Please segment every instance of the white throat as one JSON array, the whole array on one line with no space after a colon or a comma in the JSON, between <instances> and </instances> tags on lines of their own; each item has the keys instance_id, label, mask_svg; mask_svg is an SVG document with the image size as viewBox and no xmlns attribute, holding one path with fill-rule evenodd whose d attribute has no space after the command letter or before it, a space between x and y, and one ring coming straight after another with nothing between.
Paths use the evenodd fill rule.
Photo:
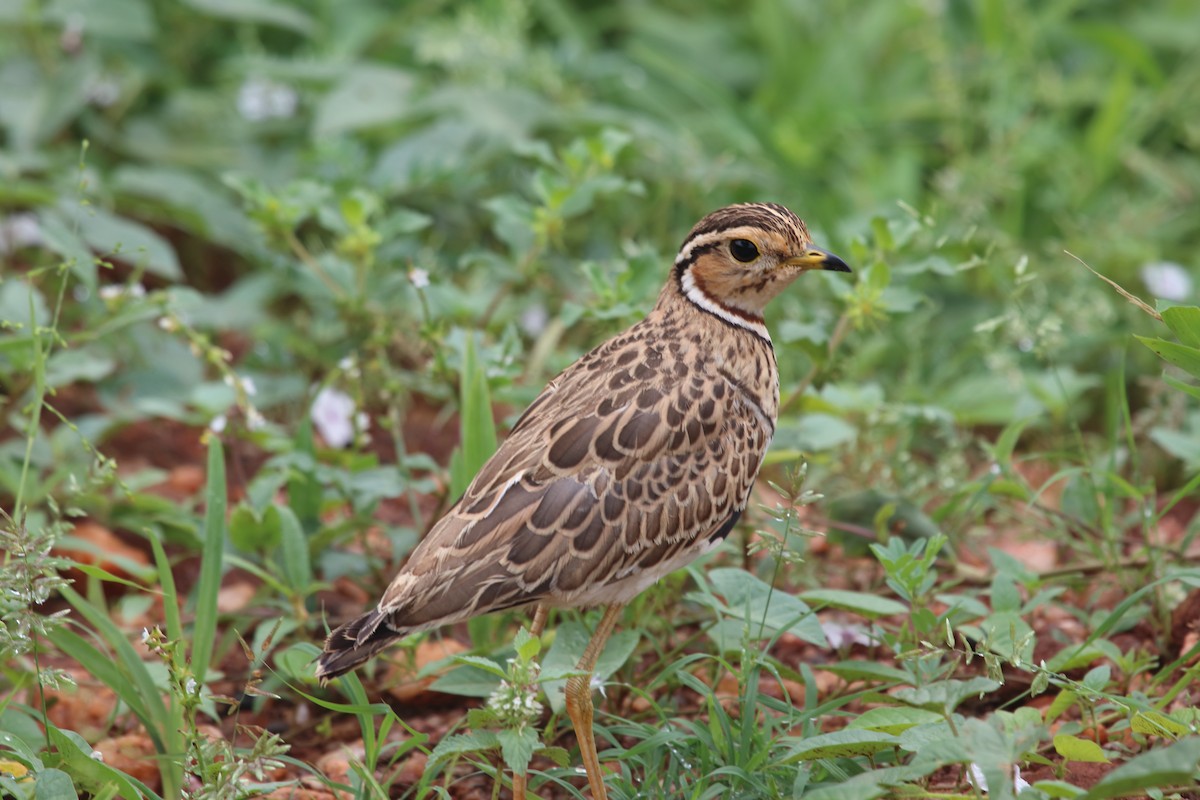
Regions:
<instances>
[{"instance_id":1,"label":"white throat","mask_svg":"<svg viewBox=\"0 0 1200 800\"><path fill-rule=\"evenodd\" d=\"M734 312L708 295L696 284L690 267L684 271L681 280L681 286L684 296L697 307L715 316L732 325L750 331L769 343L772 341L768 330L762 321L750 319Z\"/></svg>"}]
</instances>

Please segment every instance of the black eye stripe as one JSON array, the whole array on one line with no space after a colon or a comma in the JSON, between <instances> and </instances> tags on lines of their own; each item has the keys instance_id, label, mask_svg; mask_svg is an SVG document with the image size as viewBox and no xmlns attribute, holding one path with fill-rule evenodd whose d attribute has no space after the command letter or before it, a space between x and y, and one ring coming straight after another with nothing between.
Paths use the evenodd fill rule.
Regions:
<instances>
[{"instance_id":1,"label":"black eye stripe","mask_svg":"<svg viewBox=\"0 0 1200 800\"><path fill-rule=\"evenodd\" d=\"M730 254L738 261L744 263L748 263L758 258L759 254L758 248L752 241L745 239L735 239L730 242L729 247Z\"/></svg>"}]
</instances>

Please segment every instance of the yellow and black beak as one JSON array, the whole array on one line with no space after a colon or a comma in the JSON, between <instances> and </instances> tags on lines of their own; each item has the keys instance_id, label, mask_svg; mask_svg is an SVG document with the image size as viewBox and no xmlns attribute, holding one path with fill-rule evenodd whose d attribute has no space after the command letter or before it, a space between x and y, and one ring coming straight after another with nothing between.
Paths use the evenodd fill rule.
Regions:
<instances>
[{"instance_id":1,"label":"yellow and black beak","mask_svg":"<svg viewBox=\"0 0 1200 800\"><path fill-rule=\"evenodd\" d=\"M791 259L789 263L808 269L816 269L848 273L852 272L851 268L839 257L827 251L810 246L801 256Z\"/></svg>"}]
</instances>

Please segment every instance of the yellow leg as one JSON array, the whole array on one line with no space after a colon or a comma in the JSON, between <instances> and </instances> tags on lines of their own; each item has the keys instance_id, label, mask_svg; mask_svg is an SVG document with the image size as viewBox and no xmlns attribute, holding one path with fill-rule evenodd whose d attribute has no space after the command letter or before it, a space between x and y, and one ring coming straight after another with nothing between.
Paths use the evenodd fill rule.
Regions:
<instances>
[{"instance_id":1,"label":"yellow leg","mask_svg":"<svg viewBox=\"0 0 1200 800\"><path fill-rule=\"evenodd\" d=\"M538 604L530 630L533 636L540 637L546 625L549 608L544 604ZM528 774L523 772L513 774L513 800L526 800Z\"/></svg>"},{"instance_id":2,"label":"yellow leg","mask_svg":"<svg viewBox=\"0 0 1200 800\"><path fill-rule=\"evenodd\" d=\"M577 672L582 673L568 679L565 691L567 712L570 717L577 737L593 800L607 800L607 795L600 768L593 727L593 705L591 697L591 675L598 659L622 611L623 605L612 605L607 607L577 666Z\"/></svg>"}]
</instances>

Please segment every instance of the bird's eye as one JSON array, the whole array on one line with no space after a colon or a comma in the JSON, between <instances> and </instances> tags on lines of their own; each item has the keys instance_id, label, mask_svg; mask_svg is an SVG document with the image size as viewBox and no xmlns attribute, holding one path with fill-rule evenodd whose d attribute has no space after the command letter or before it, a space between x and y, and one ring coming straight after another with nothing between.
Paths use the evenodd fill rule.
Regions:
<instances>
[{"instance_id":1,"label":"bird's eye","mask_svg":"<svg viewBox=\"0 0 1200 800\"><path fill-rule=\"evenodd\" d=\"M744 239L735 239L730 242L729 249L732 256L738 261L744 263L748 263L753 261L759 257L759 251L756 245L751 241Z\"/></svg>"}]
</instances>

